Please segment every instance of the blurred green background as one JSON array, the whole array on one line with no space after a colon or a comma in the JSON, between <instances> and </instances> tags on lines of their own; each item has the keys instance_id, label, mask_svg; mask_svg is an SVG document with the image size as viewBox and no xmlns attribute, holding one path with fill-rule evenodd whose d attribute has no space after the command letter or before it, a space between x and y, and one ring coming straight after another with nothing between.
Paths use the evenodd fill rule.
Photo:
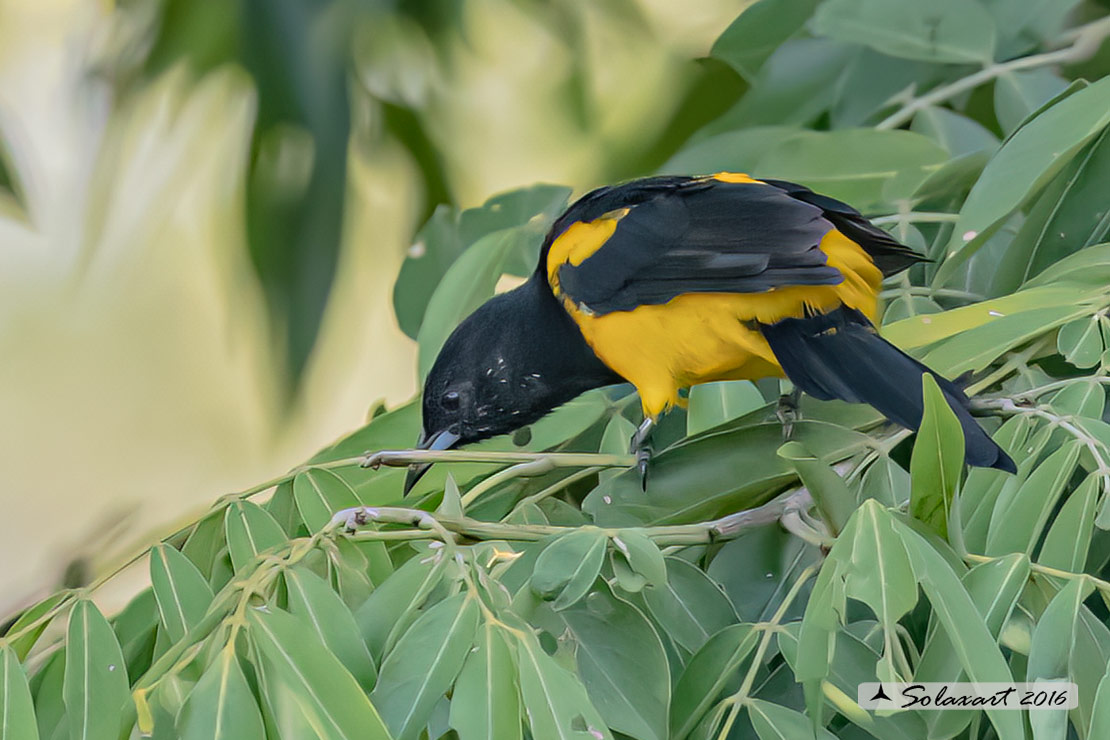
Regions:
<instances>
[{"instance_id":1,"label":"blurred green background","mask_svg":"<svg viewBox=\"0 0 1110 740\"><path fill-rule=\"evenodd\" d=\"M425 248L413 235L438 204L472 207L498 192L542 181L585 188L655 170L697 129L729 108L745 88L739 74L708 55L711 44L749 2L720 0L396 0L0 0L0 503L0 613L83 575L72 561L111 562L228 491L275 475L362 422L378 402L399 402L415 393L416 346L396 322L391 291L403 259ZM417 302L423 306L439 272L430 281L408 276Z\"/></svg>"}]
</instances>

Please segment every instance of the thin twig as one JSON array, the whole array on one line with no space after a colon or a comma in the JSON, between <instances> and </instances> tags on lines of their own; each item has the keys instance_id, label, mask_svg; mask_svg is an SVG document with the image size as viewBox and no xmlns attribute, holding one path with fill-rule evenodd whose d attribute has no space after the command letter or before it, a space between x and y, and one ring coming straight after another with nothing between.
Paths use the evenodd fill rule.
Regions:
<instances>
[{"instance_id":1,"label":"thin twig","mask_svg":"<svg viewBox=\"0 0 1110 740\"><path fill-rule=\"evenodd\" d=\"M1106 17L1072 30L1064 37L1072 43L1064 48L1011 60L1007 62L989 65L979 71L948 84L935 88L927 93L910 101L900 109L878 123L875 128L880 130L897 128L909 122L915 114L926 108L946 101L1008 73L1058 64L1074 63L1088 58L1096 52L1102 40L1110 35L1110 17Z\"/></svg>"},{"instance_id":2,"label":"thin twig","mask_svg":"<svg viewBox=\"0 0 1110 740\"><path fill-rule=\"evenodd\" d=\"M1110 491L1110 467L1103 453L1101 444L1092 436L1072 422L1069 417L1062 416L1042 406L1024 406L1017 404L1012 398L996 398L992 399L976 399L972 401L972 409L978 411L986 411L1008 416L1023 414L1034 416L1048 421L1052 426L1060 428L1084 444L1092 456L1097 466L1095 473L1102 479L1102 491Z\"/></svg>"},{"instance_id":3,"label":"thin twig","mask_svg":"<svg viewBox=\"0 0 1110 740\"><path fill-rule=\"evenodd\" d=\"M416 463L494 463L513 464L546 461L552 469L562 467L632 467L636 461L636 456L593 453L541 452L512 452L457 450L440 451L407 449L403 450L384 450L367 454L357 459L360 466L375 469L381 466L402 467Z\"/></svg>"},{"instance_id":4,"label":"thin twig","mask_svg":"<svg viewBox=\"0 0 1110 740\"><path fill-rule=\"evenodd\" d=\"M960 214L940 212L923 212L909 211L904 213L880 216L870 218L871 223L877 226L912 223L943 223L956 222Z\"/></svg>"}]
</instances>

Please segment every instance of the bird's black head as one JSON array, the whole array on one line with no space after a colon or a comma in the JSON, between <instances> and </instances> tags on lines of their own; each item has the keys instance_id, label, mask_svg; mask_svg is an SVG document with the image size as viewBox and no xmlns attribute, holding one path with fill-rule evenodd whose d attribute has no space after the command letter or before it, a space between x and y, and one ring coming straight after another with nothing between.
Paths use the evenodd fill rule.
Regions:
<instances>
[{"instance_id":1,"label":"bird's black head","mask_svg":"<svg viewBox=\"0 0 1110 740\"><path fill-rule=\"evenodd\" d=\"M511 432L534 421L588 389L621 381L597 359L566 312L560 307L545 283L534 277L518 288L487 301L456 328L443 346L425 382L423 397L423 429L418 445L421 449L441 450ZM405 492L427 469L427 465L412 466Z\"/></svg>"}]
</instances>

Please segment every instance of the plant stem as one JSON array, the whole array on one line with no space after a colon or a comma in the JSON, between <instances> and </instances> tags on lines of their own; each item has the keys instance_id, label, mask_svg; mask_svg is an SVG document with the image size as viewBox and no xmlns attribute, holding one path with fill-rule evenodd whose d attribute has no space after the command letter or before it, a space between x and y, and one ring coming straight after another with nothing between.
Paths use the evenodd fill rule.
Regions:
<instances>
[{"instance_id":1,"label":"plant stem","mask_svg":"<svg viewBox=\"0 0 1110 740\"><path fill-rule=\"evenodd\" d=\"M1072 43L1068 46L1049 52L1018 58L1002 63L991 64L979 71L948 84L933 89L921 96L911 100L900 109L878 123L875 128L880 130L897 128L909 122L915 114L926 108L946 101L964 92L975 88L1010 72L1081 61L1096 53L1101 41L1110 35L1110 17L1106 17L1072 30L1066 37Z\"/></svg>"},{"instance_id":2,"label":"plant stem","mask_svg":"<svg viewBox=\"0 0 1110 740\"><path fill-rule=\"evenodd\" d=\"M481 521L467 517L450 517L402 507L357 507L336 512L327 530L332 532L345 527L352 539L423 539L444 540L459 535L478 540L533 541L577 530L574 526L513 524ZM661 546L708 544L734 538L754 528L778 521L786 511L800 509L809 505L809 490L798 488L759 507L700 523L684 525L662 525L641 528L644 534ZM409 525L408 530L358 530L362 525L373 523ZM605 531L615 536L617 529Z\"/></svg>"},{"instance_id":3,"label":"plant stem","mask_svg":"<svg viewBox=\"0 0 1110 740\"><path fill-rule=\"evenodd\" d=\"M940 212L921 212L909 211L904 214L895 214L875 217L869 219L873 225L880 226L894 224L917 223L941 223L956 222L960 214Z\"/></svg>"},{"instance_id":4,"label":"plant stem","mask_svg":"<svg viewBox=\"0 0 1110 740\"><path fill-rule=\"evenodd\" d=\"M1031 562L1030 566L1031 572L1038 573L1042 575L1068 580L1087 579L1102 593L1110 597L1110 583L1086 573L1077 573L1063 570ZM962 557L966 562L979 564L992 562L1000 558L970 553L965 553Z\"/></svg>"},{"instance_id":5,"label":"plant stem","mask_svg":"<svg viewBox=\"0 0 1110 740\"><path fill-rule=\"evenodd\" d=\"M509 515L510 516L529 504L535 504L551 496L578 481L597 474L603 469L596 467L592 467L579 470L559 480L536 493L521 499L513 508Z\"/></svg>"},{"instance_id":6,"label":"plant stem","mask_svg":"<svg viewBox=\"0 0 1110 740\"><path fill-rule=\"evenodd\" d=\"M806 567L795 581L768 622L759 623L755 626L763 630L760 642L753 657L746 675L739 690L724 702L731 705L726 720L717 736L718 740L725 740L730 732L741 707L749 697L754 680L770 642L786 612L800 592L802 587L819 569L818 563Z\"/></svg>"},{"instance_id":7,"label":"plant stem","mask_svg":"<svg viewBox=\"0 0 1110 740\"><path fill-rule=\"evenodd\" d=\"M973 402L973 408L997 412L1002 415L1028 414L1046 420L1053 426L1058 427L1083 443L1093 457L1097 467L1096 473L1101 477L1103 492L1110 491L1110 468L1099 442L1084 430L1072 423L1067 417L1061 416L1043 407L1027 406L1020 406L1011 398L998 398L996 399L978 399Z\"/></svg>"},{"instance_id":8,"label":"plant stem","mask_svg":"<svg viewBox=\"0 0 1110 740\"><path fill-rule=\"evenodd\" d=\"M352 464L354 460L364 467L377 468L383 465L391 467L401 467L416 463L452 462L457 463L504 463L508 464L546 462L552 469L562 467L630 467L636 463L635 455L620 455L592 453L540 452L511 452L456 450L435 451L431 450L383 450L360 457L334 462L332 466Z\"/></svg>"}]
</instances>

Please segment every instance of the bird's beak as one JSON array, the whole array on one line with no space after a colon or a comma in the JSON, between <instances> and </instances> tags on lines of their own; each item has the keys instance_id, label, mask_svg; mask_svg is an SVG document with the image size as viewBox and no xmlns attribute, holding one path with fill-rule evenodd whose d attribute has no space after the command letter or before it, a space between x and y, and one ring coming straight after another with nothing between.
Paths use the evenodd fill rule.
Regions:
<instances>
[{"instance_id":1,"label":"bird's beak","mask_svg":"<svg viewBox=\"0 0 1110 740\"><path fill-rule=\"evenodd\" d=\"M447 450L453 448L458 442L460 437L457 433L450 431L441 431L431 435L427 435L422 432L415 449L426 450ZM407 495L420 478L431 468L432 463L413 463L409 467L407 472L402 495Z\"/></svg>"}]
</instances>

